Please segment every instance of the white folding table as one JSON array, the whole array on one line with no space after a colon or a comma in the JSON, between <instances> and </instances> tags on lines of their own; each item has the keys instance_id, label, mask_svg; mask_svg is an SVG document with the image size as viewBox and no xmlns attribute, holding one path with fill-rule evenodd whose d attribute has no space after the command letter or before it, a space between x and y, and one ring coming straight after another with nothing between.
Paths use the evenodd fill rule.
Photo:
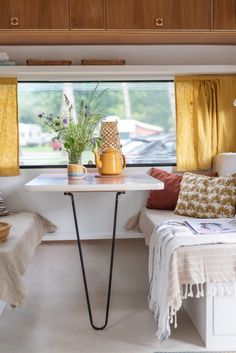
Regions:
<instances>
[{"instance_id":1,"label":"white folding table","mask_svg":"<svg viewBox=\"0 0 236 353\"><path fill-rule=\"evenodd\" d=\"M102 330L107 326L109 314L110 301L112 278L114 254L116 234L116 228L118 208L118 200L119 196L127 191L156 190L160 190L164 188L164 183L144 173L128 172L123 172L123 174L119 176L105 176L103 177L94 173L88 173L84 179L76 180L68 180L66 173L49 173L40 175L25 185L25 189L28 191L49 192L62 192L71 198L72 210L74 218L78 247L79 252L84 285L90 322L92 327L97 330ZM80 238L75 204L74 197L74 193L78 193L81 192L116 192L113 225L112 243L111 247L110 266L108 285L107 300L105 320L104 325L98 327L94 324L93 319L87 282Z\"/></svg>"}]
</instances>

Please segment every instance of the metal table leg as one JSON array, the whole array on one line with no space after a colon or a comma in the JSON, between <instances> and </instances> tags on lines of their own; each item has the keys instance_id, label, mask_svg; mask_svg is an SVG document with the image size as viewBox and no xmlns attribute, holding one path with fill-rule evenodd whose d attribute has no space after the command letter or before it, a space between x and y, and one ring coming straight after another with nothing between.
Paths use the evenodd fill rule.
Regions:
<instances>
[{"instance_id":1,"label":"metal table leg","mask_svg":"<svg viewBox=\"0 0 236 353\"><path fill-rule=\"evenodd\" d=\"M75 205L74 197L73 193L67 192L63 194L70 196L71 198L72 207L75 225L77 240L82 272L85 291L88 311L91 326L96 330L102 330L106 327L108 322L110 302L111 290L112 280L113 268L114 254L115 246L116 232L116 228L118 208L118 199L121 194L125 194L125 192L116 192L115 205L113 224L113 230L111 250L109 278L108 285L107 300L105 320L105 324L99 327L94 324L93 319L91 307L89 294L86 276L82 249L80 237L79 232L77 217Z\"/></svg>"}]
</instances>

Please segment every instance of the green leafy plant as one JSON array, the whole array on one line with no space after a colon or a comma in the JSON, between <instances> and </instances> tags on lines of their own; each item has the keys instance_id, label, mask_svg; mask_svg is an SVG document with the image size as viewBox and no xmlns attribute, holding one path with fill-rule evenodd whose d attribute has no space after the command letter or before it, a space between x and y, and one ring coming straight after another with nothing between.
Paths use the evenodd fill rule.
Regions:
<instances>
[{"instance_id":1,"label":"green leafy plant","mask_svg":"<svg viewBox=\"0 0 236 353\"><path fill-rule=\"evenodd\" d=\"M101 97L104 92L98 93L97 92L98 83L92 92L87 103L82 99L76 119L73 119L72 113L73 111L73 107L66 95L64 95L65 102L67 109L67 115L63 117L57 116L51 113L47 114L43 113L39 115L41 125L47 127L55 133L54 139L55 138L62 143L63 147L68 152L68 159L70 164L74 164L81 163L81 157L84 150L91 150L99 146L101 142L100 137L94 137L94 131L103 117L103 115L100 106Z\"/></svg>"}]
</instances>

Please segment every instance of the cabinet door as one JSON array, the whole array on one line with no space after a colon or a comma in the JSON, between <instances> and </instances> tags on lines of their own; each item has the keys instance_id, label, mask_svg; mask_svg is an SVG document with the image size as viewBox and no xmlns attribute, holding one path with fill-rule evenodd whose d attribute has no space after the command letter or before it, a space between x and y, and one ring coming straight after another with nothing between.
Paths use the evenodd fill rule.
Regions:
<instances>
[{"instance_id":1,"label":"cabinet door","mask_svg":"<svg viewBox=\"0 0 236 353\"><path fill-rule=\"evenodd\" d=\"M107 29L163 29L184 30L193 29L206 30L210 29L210 6L211 0L118 0L107 0Z\"/></svg>"},{"instance_id":2,"label":"cabinet door","mask_svg":"<svg viewBox=\"0 0 236 353\"><path fill-rule=\"evenodd\" d=\"M71 29L105 29L105 6L104 4L105 0L70 0L70 25Z\"/></svg>"},{"instance_id":3,"label":"cabinet door","mask_svg":"<svg viewBox=\"0 0 236 353\"><path fill-rule=\"evenodd\" d=\"M153 15L152 10L156 1L157 0L118 0L120 1L114 0L107 0L107 29L135 29L152 28L154 27L153 20Z\"/></svg>"},{"instance_id":4,"label":"cabinet door","mask_svg":"<svg viewBox=\"0 0 236 353\"><path fill-rule=\"evenodd\" d=\"M167 29L194 30L210 30L210 20L211 0L156 0L156 14L159 19L159 17L163 18L163 28ZM158 20L156 24L158 28ZM160 17L158 14L160 10Z\"/></svg>"},{"instance_id":5,"label":"cabinet door","mask_svg":"<svg viewBox=\"0 0 236 353\"><path fill-rule=\"evenodd\" d=\"M15 29L13 30L22 29L69 29L69 0L0 0L0 28L3 29Z\"/></svg>"},{"instance_id":6,"label":"cabinet door","mask_svg":"<svg viewBox=\"0 0 236 353\"><path fill-rule=\"evenodd\" d=\"M235 30L236 28L236 0L213 0L213 29L218 30Z\"/></svg>"}]
</instances>

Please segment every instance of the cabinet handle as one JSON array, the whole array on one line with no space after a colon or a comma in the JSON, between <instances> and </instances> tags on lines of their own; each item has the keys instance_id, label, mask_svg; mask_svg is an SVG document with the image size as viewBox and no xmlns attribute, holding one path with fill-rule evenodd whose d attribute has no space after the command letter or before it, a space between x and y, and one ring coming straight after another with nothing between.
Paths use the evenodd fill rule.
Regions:
<instances>
[{"instance_id":1,"label":"cabinet handle","mask_svg":"<svg viewBox=\"0 0 236 353\"><path fill-rule=\"evenodd\" d=\"M19 19L16 17L12 17L10 21L11 22L11 26L18 26L19 24Z\"/></svg>"},{"instance_id":2,"label":"cabinet handle","mask_svg":"<svg viewBox=\"0 0 236 353\"><path fill-rule=\"evenodd\" d=\"M164 22L163 18L156 18L155 23L156 27L163 27L164 23Z\"/></svg>"}]
</instances>

